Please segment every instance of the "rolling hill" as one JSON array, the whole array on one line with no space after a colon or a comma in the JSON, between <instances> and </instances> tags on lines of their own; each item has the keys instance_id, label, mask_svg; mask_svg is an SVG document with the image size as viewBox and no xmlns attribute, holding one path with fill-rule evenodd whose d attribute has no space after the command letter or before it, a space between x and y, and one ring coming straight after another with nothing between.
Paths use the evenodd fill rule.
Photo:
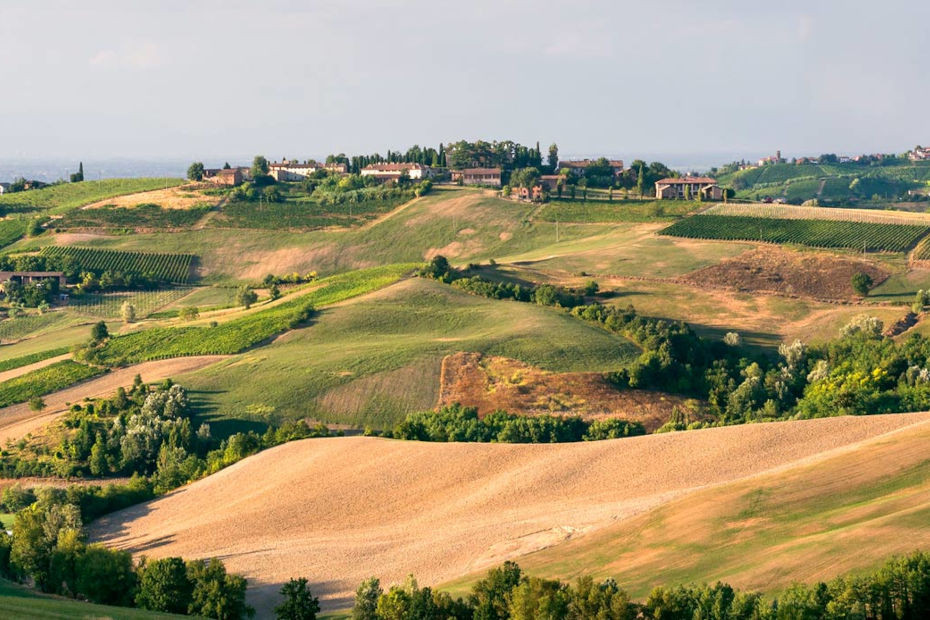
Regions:
<instances>
[{"instance_id":1,"label":"rolling hill","mask_svg":"<svg viewBox=\"0 0 930 620\"><path fill-rule=\"evenodd\" d=\"M745 571L756 565L767 590L780 588L797 576L813 574L806 559L846 546L842 569L868 567L877 556L930 543L925 532L913 527L927 505L925 447L930 414L906 414L748 425L607 441L544 445L425 443L360 437L304 440L265 451L163 498L104 517L90 526L92 539L148 556L222 557L229 568L250 578L252 603L266 611L280 582L305 575L328 609L346 607L358 582L374 574L390 585L413 571L423 584L452 581L512 558L544 574L618 573L642 591L634 577L657 585L684 576L695 579L737 575L723 562L717 570L689 554L686 540L674 547L681 557L662 556L663 544L694 532L696 545L720 544L708 558L730 558ZM829 516L831 524L887 523L883 537L816 535L827 527L810 510ZM753 519L768 525L757 534L716 518L734 506L743 523ZM802 534L796 546L778 545L771 528ZM736 547L743 539L769 541L770 545ZM805 551L783 559L786 570L778 571L779 552ZM650 530L645 525L666 523L674 516L671 527ZM729 497L731 501L721 505L713 497ZM623 554L641 552L627 563ZM841 567L824 563L824 573Z\"/></svg>"}]
</instances>

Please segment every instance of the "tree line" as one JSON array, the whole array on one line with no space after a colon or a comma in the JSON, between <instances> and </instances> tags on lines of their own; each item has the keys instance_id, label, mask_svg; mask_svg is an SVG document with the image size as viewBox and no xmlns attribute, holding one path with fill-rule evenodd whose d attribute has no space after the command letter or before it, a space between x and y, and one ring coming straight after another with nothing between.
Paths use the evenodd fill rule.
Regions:
<instances>
[{"instance_id":1,"label":"tree line","mask_svg":"<svg viewBox=\"0 0 930 620\"><path fill-rule=\"evenodd\" d=\"M476 408L463 406L457 403L434 411L419 412L410 414L390 431L383 432L382 436L399 439L440 442L552 443L591 441L645 435L645 430L640 423L619 419L586 420L578 416L564 416L552 415L524 416L497 411L480 418Z\"/></svg>"},{"instance_id":2,"label":"tree line","mask_svg":"<svg viewBox=\"0 0 930 620\"><path fill-rule=\"evenodd\" d=\"M768 598L757 592L741 591L725 583L655 587L643 603L636 603L612 578L597 582L590 576L579 577L574 583L529 576L514 562L507 562L489 571L484 578L475 583L466 597L453 598L447 593L420 586L411 574L403 584L395 585L384 591L378 579L373 577L362 582L356 592L352 613L353 620L399 620L413 618L424 620L533 620L542 618L552 620L789 620L809 619L914 620L930 617L930 554L917 552L907 556L892 558L876 570L863 576L838 577L828 582L793 585L777 596Z\"/></svg>"},{"instance_id":3,"label":"tree line","mask_svg":"<svg viewBox=\"0 0 930 620\"><path fill-rule=\"evenodd\" d=\"M866 315L856 316L832 341L810 346L800 341L780 345L777 359L751 352L741 345L739 337L715 341L698 336L685 322L642 316L631 306L623 307L605 304L598 299L585 303L599 291L593 282L584 290L568 290L553 286L490 281L472 272L453 268L444 257L436 256L420 271L420 275L449 283L469 293L494 298L567 308L572 316L628 338L641 348L640 356L625 369L609 376L617 387L660 390L694 397L704 403L706 421L689 421L688 426L722 425L765 420L920 411L930 408L930 338L916 332L900 342L885 335L882 320ZM915 300L913 309L926 307L928 296L924 293Z\"/></svg>"}]
</instances>

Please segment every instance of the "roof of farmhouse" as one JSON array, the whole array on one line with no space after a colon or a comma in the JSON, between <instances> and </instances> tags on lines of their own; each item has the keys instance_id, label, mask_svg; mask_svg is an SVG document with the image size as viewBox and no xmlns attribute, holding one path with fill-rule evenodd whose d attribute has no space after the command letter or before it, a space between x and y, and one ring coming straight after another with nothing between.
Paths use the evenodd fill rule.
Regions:
<instances>
[{"instance_id":1,"label":"roof of farmhouse","mask_svg":"<svg viewBox=\"0 0 930 620\"><path fill-rule=\"evenodd\" d=\"M657 181L658 184L665 184L669 185L680 184L716 184L716 180L709 177L680 177L676 178L667 178Z\"/></svg>"}]
</instances>

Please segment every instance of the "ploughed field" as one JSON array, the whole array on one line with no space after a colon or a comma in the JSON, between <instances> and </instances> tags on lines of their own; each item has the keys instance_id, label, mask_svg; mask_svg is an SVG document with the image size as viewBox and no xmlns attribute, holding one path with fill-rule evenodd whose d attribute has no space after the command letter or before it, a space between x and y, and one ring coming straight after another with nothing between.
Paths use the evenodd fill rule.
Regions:
<instances>
[{"instance_id":1,"label":"ploughed field","mask_svg":"<svg viewBox=\"0 0 930 620\"><path fill-rule=\"evenodd\" d=\"M346 608L359 581L376 574L386 586L414 573L424 585L447 582L544 549L556 555L561 545L595 538L601 532L698 489L749 479L757 474L801 471L838 454L852 454L891 432L926 428L930 414L902 414L747 425L604 441L544 445L429 443L358 437L301 440L265 451L167 496L105 517L90 525L91 539L151 557L222 557L228 568L249 578L251 602L266 614L276 601L279 585L291 577L306 576L327 609ZM773 578L768 588L788 585ZM861 542L867 547L886 543L874 540ZM595 558L605 565L615 558L611 556ZM598 571L598 565L590 562L585 570Z\"/></svg>"}]
</instances>

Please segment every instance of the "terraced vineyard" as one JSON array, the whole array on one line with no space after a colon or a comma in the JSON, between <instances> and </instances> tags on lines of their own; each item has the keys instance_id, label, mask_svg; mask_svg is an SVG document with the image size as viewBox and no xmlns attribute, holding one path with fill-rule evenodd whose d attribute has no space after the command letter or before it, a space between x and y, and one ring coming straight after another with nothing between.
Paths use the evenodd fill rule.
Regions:
<instances>
[{"instance_id":1,"label":"terraced vineyard","mask_svg":"<svg viewBox=\"0 0 930 620\"><path fill-rule=\"evenodd\" d=\"M96 272L109 271L145 275L162 281L186 285L190 281L191 266L195 256L191 254L175 253L154 253L96 249L67 246L51 246L43 249L42 254L51 257L63 257L72 259L79 269Z\"/></svg>"},{"instance_id":2,"label":"terraced vineyard","mask_svg":"<svg viewBox=\"0 0 930 620\"><path fill-rule=\"evenodd\" d=\"M686 238L755 241L778 243L791 243L815 247L860 249L867 251L906 252L930 231L930 225L896 224L865 222L836 221L817 219L791 219L707 214L684 219L663 230L662 234Z\"/></svg>"}]
</instances>

